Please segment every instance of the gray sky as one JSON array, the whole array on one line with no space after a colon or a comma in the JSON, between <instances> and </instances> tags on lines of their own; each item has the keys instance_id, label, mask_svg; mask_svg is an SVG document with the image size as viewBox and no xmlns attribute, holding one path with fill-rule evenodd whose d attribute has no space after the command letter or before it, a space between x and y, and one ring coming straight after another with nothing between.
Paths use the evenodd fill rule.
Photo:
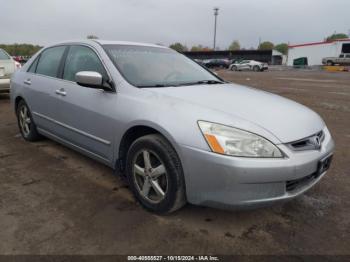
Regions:
<instances>
[{"instance_id":1,"label":"gray sky","mask_svg":"<svg viewBox=\"0 0 350 262\"><path fill-rule=\"evenodd\" d=\"M96 34L100 39L133 41L168 44L179 41L190 47L196 43L212 47L213 37L213 7L220 7L220 14L218 20L217 46L224 50L234 39L239 40L242 46L248 48L257 46L259 38L277 43L283 42L298 43L323 40L325 36L333 33L334 31L348 33L350 29L350 0L345 0L0 0L0 43L30 43L43 45L57 41L84 38L90 34Z\"/></svg>"}]
</instances>

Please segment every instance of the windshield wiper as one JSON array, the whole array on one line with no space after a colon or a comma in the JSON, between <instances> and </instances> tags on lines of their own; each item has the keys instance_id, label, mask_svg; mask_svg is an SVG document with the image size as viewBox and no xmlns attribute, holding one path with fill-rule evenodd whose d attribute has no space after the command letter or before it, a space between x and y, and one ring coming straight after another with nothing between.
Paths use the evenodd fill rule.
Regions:
<instances>
[{"instance_id":1,"label":"windshield wiper","mask_svg":"<svg viewBox=\"0 0 350 262\"><path fill-rule=\"evenodd\" d=\"M140 85L136 87L143 88L147 88L162 87L168 87L171 85L156 84L154 85Z\"/></svg>"},{"instance_id":2,"label":"windshield wiper","mask_svg":"<svg viewBox=\"0 0 350 262\"><path fill-rule=\"evenodd\" d=\"M224 83L223 81L213 80L202 80L195 83L200 84L224 84Z\"/></svg>"},{"instance_id":3,"label":"windshield wiper","mask_svg":"<svg viewBox=\"0 0 350 262\"><path fill-rule=\"evenodd\" d=\"M200 85L205 84L209 85L216 84L223 84L226 82L215 80L199 80L201 81L191 82L176 84L163 84L145 85L140 85L136 87L143 88L149 88L166 87L175 87L179 86L196 85Z\"/></svg>"},{"instance_id":4,"label":"windshield wiper","mask_svg":"<svg viewBox=\"0 0 350 262\"><path fill-rule=\"evenodd\" d=\"M223 84L226 82L215 80L202 80L194 82L182 83L175 86L179 86L196 85L201 85L205 84L209 85L218 84Z\"/></svg>"}]
</instances>

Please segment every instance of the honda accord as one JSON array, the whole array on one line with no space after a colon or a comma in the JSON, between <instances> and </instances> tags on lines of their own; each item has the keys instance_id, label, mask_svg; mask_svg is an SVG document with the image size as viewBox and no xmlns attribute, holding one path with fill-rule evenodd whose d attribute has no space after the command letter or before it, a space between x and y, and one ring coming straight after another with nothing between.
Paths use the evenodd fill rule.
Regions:
<instances>
[{"instance_id":1,"label":"honda accord","mask_svg":"<svg viewBox=\"0 0 350 262\"><path fill-rule=\"evenodd\" d=\"M44 48L13 75L11 83L11 99L17 116L19 129L24 139L28 141L35 141L44 136L57 141L113 168L116 173L126 177L136 199L148 210L159 213L167 213L177 210L187 202L198 205L223 208L257 207L294 198L311 188L324 176L331 163L334 145L330 132L319 115L302 105L282 97L256 89L227 82L185 56L166 47L149 44L94 40L86 40L61 43Z\"/></svg>"}]
</instances>

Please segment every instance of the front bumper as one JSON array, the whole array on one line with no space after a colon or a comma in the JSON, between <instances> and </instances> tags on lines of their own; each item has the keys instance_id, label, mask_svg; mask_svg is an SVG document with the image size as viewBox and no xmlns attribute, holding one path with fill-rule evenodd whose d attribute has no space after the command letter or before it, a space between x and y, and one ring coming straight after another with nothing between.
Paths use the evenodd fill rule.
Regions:
<instances>
[{"instance_id":1,"label":"front bumper","mask_svg":"<svg viewBox=\"0 0 350 262\"><path fill-rule=\"evenodd\" d=\"M279 145L280 148L288 157L281 159L265 159L234 157L221 155L186 146L181 146L181 155L185 176L187 199L192 204L222 208L228 209L233 208L256 207L264 206L276 202L286 201L295 197L303 193L312 187L324 176L326 172L317 173L320 160L333 154L334 147L334 143L328 131L320 151L314 150L296 152L283 145ZM295 185L291 188L286 186L291 184Z\"/></svg>"},{"instance_id":2,"label":"front bumper","mask_svg":"<svg viewBox=\"0 0 350 262\"><path fill-rule=\"evenodd\" d=\"M3 92L9 92L10 88L10 79L4 78L6 79L1 79L0 77L0 93Z\"/></svg>"}]
</instances>

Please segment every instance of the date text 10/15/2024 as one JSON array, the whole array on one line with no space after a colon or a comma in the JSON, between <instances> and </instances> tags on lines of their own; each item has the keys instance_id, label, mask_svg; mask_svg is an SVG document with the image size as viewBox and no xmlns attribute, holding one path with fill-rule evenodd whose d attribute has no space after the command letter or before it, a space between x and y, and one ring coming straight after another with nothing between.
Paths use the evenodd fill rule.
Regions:
<instances>
[{"instance_id":1,"label":"date text 10/15/2024","mask_svg":"<svg viewBox=\"0 0 350 262\"><path fill-rule=\"evenodd\" d=\"M199 256L129 256L127 257L128 261L220 261L219 257L215 256L210 256L203 255Z\"/></svg>"}]
</instances>

